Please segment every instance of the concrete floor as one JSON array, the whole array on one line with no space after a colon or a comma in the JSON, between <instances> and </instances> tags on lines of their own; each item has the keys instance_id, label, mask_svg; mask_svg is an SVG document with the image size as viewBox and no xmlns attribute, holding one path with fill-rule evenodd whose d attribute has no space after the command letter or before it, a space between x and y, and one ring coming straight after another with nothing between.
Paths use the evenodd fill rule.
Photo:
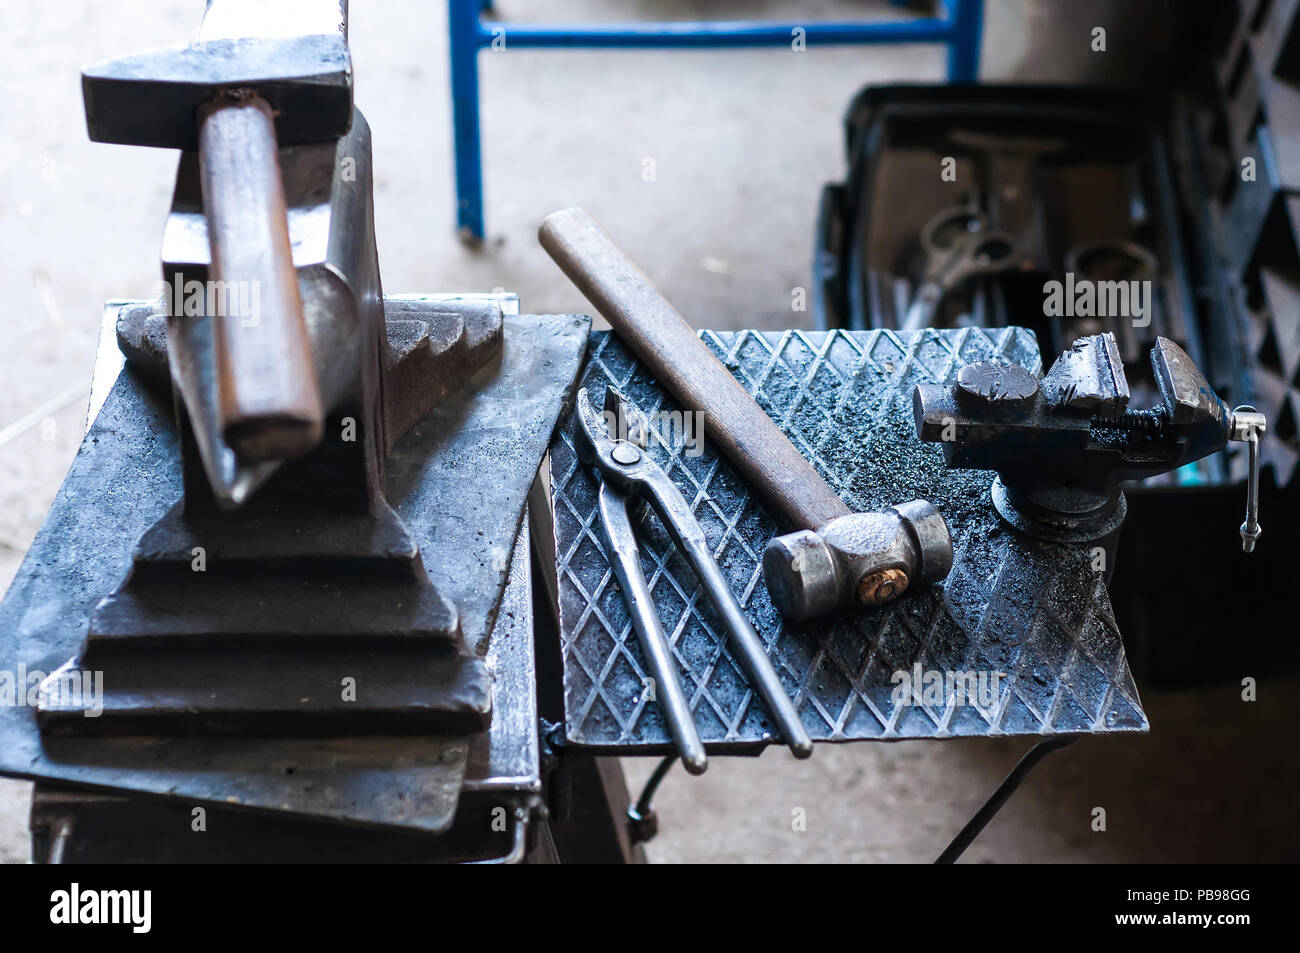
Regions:
<instances>
[{"instance_id":1,"label":"concrete floor","mask_svg":"<svg viewBox=\"0 0 1300 953\"><path fill-rule=\"evenodd\" d=\"M352 37L358 100L375 133L377 223L385 287L389 292L513 289L529 311L585 311L586 305L535 243L536 224L552 209L579 203L598 216L697 327L786 327L810 320L790 310L791 289L808 284L814 215L820 185L842 174L841 110L864 83L941 79L944 53L928 47L706 53L510 51L482 56L488 244L469 252L453 236L444 4L410 0L353 3ZM9 584L76 450L103 299L149 295L176 162L171 153L92 144L86 141L78 75L84 64L189 36L201 6L194 0L10 0L0 43L0 284L10 296L9 318L0 324L0 589ZM1187 694L1143 693L1153 728L1150 738L1087 740L1047 761L969 852L971 861L1079 861L1296 860L1298 832L1286 807L1300 794L1295 759L1279 759L1281 732L1293 723L1300 679L1262 680L1259 703L1242 703L1234 672L1222 688ZM759 759L716 759L703 779L671 778L659 799L662 833L648 853L657 861L924 861L931 860L1015 762L1026 743L1003 741L822 746L811 761L795 764L779 749ZM529 20L899 16L889 3L824 0L635 0L617 5L590 0L500 0L500 17ZM1021 25L1058 29L1043 13L1065 8L1047 1L989 0L984 76L1004 75L1031 58L1038 76L1051 67ZM0 861L25 861L28 785L0 781ZM1089 828L1097 805L1108 810L1107 833ZM652 765L628 762L629 781L639 784ZM792 831L793 809L806 811L807 830ZM656 181L641 178L646 158L655 160Z\"/></svg>"}]
</instances>

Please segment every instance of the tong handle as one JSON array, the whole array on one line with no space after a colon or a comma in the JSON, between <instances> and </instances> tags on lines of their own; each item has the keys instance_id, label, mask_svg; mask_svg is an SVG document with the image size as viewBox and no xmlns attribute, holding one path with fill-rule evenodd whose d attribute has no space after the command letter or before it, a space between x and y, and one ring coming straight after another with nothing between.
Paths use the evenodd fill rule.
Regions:
<instances>
[{"instance_id":1,"label":"tong handle","mask_svg":"<svg viewBox=\"0 0 1300 953\"><path fill-rule=\"evenodd\" d=\"M707 757L693 720L691 709L680 682L667 637L657 614L652 594L642 571L628 506L628 498L603 481L598 495L601 535L615 577L623 594L648 667L654 682L654 700L660 707L669 731L686 770L693 775L703 774L707 766Z\"/></svg>"},{"instance_id":2,"label":"tong handle","mask_svg":"<svg viewBox=\"0 0 1300 953\"><path fill-rule=\"evenodd\" d=\"M678 489L660 469L644 481L650 501L674 540L687 558L726 628L730 647L773 720L782 738L797 758L806 758L812 754L812 743L766 652L764 644L751 625L712 555L704 532Z\"/></svg>"}]
</instances>

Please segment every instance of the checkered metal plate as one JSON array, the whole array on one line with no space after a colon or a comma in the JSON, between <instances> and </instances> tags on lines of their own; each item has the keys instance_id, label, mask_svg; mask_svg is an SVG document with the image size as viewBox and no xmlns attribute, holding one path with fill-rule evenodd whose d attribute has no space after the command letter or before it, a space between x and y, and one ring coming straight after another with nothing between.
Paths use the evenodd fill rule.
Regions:
<instances>
[{"instance_id":1,"label":"checkered metal plate","mask_svg":"<svg viewBox=\"0 0 1300 953\"><path fill-rule=\"evenodd\" d=\"M990 473L945 470L940 448L916 439L911 410L913 385L951 381L964 364L999 358L1042 373L1036 340L1023 328L923 331L701 332L701 337L854 510L867 510L918 497L930 499L943 511L954 536L955 566L943 584L911 591L889 606L799 625L783 623L762 582L761 553L767 540L782 529L704 440L703 454L692 455L689 428L671 426L680 408L610 332L593 332L583 382L598 404L606 383L618 385L652 421L649 451L680 488L707 534L716 558L763 641L812 738L825 741L1144 731L1148 728L1094 554L1086 547L1044 543L1015 534L1000 522L990 502ZM626 607L599 540L596 476L576 460L571 416L561 424L550 450L568 740L575 745L625 754L669 752L670 742ZM771 724L724 641L718 620L654 513L642 512L636 523L643 564L703 741L713 752L740 752L773 742ZM967 674L985 677L982 693L975 684L953 681Z\"/></svg>"}]
</instances>

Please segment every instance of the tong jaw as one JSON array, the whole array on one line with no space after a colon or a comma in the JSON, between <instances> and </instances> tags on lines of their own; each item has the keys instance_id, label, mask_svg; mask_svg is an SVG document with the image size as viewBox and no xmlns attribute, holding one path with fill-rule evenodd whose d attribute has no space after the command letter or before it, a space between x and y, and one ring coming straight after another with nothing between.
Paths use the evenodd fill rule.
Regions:
<instances>
[{"instance_id":1,"label":"tong jaw","mask_svg":"<svg viewBox=\"0 0 1300 953\"><path fill-rule=\"evenodd\" d=\"M660 643L658 623L640 573L629 521L619 517L609 494L645 498L693 569L726 634L731 649L767 710L782 738L797 758L809 757L813 744L766 653L766 646L753 629L715 559L705 533L684 497L661 467L634 441L643 440L648 430L623 395L613 388L607 388L604 413L594 409L585 387L576 396L575 448L581 462L600 471L603 532L612 563L628 598L639 633L648 644ZM703 771L703 751L699 749L698 756L684 755L688 770ZM614 514L619 524L611 529L609 514ZM632 439L616 439L616 434L629 434ZM663 648L646 650L667 656ZM685 706L685 720L689 720L689 706Z\"/></svg>"},{"instance_id":2,"label":"tong jaw","mask_svg":"<svg viewBox=\"0 0 1300 953\"><path fill-rule=\"evenodd\" d=\"M650 485L661 470L643 451L646 444L648 428L644 416L635 410L622 393L612 387L606 389L604 411L598 411L593 407L587 389L582 387L576 398L576 412L578 425L575 430L575 448L582 464L597 467L602 477L623 493L638 494Z\"/></svg>"}]
</instances>

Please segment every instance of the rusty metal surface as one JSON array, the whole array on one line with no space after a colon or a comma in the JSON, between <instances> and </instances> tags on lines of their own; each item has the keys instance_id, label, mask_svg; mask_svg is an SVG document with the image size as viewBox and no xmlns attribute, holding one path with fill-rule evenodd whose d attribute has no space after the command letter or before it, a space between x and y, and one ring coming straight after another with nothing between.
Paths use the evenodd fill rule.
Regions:
<instances>
[{"instance_id":1,"label":"rusty metal surface","mask_svg":"<svg viewBox=\"0 0 1300 953\"><path fill-rule=\"evenodd\" d=\"M943 584L910 592L893 604L800 625L783 624L761 579L761 549L778 527L707 444L701 457L687 456L680 430L665 442L653 426L649 452L678 485L703 526L724 574L742 602L813 739L832 741L1146 731L1148 726L1122 647L1105 586L1086 547L1042 542L1017 535L1001 525L991 502L989 473L945 470L941 450L916 439L911 412L915 384L952 382L962 366L997 357L1041 373L1037 341L1023 328L916 332L701 332L701 336L854 510L866 511L918 496L938 505L952 529L957 561ZM571 416L550 446L568 739L577 746L626 754L666 754L673 750L666 727L644 683L647 670L624 603L598 539L597 479L576 460ZM774 740L768 720L731 654L693 576L653 514L637 521L645 570L703 741L714 753L753 751ZM606 381L617 385L647 414L679 409L611 333L594 332L582 384L599 396ZM993 705L928 703L924 694L896 704L894 672L958 672L997 671L1005 674Z\"/></svg>"},{"instance_id":2,"label":"rusty metal surface","mask_svg":"<svg viewBox=\"0 0 1300 953\"><path fill-rule=\"evenodd\" d=\"M584 352L588 320L572 316L507 317L502 361L421 421L398 443L389 462L387 496L421 548L431 583L457 605L467 646L480 657L487 656L512 550L520 530L525 496ZM470 751L466 738L248 739L41 739L31 706L0 706L0 774L314 816L352 823L440 830L451 824ZM78 649L94 604L115 586L129 565L133 542L181 496L181 478L170 404L126 371L111 389L55 502L0 608L0 670L52 670ZM452 311L461 298L441 298ZM497 774L480 766L476 776Z\"/></svg>"}]
</instances>

